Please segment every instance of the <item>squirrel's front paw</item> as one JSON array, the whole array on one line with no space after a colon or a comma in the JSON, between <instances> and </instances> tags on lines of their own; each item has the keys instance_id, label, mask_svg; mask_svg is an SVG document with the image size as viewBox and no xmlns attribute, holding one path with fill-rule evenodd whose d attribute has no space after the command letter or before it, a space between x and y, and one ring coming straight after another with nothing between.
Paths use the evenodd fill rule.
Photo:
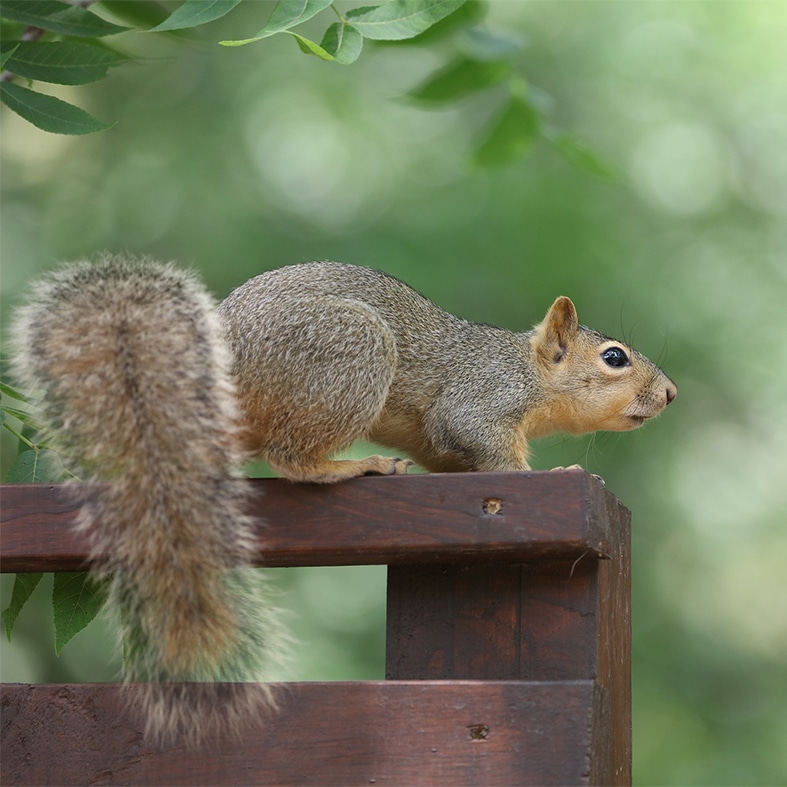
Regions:
<instances>
[{"instance_id":1,"label":"squirrel's front paw","mask_svg":"<svg viewBox=\"0 0 787 787\"><path fill-rule=\"evenodd\" d=\"M403 475L407 473L407 469L414 463L409 460L395 457L371 456L362 461L366 467L364 475Z\"/></svg>"},{"instance_id":2,"label":"squirrel's front paw","mask_svg":"<svg viewBox=\"0 0 787 787\"><path fill-rule=\"evenodd\" d=\"M411 460L394 457L380 457L383 463L379 469L372 471L373 474L390 475L406 475L409 467L414 464Z\"/></svg>"},{"instance_id":3,"label":"squirrel's front paw","mask_svg":"<svg viewBox=\"0 0 787 787\"><path fill-rule=\"evenodd\" d=\"M414 464L412 460L397 458L392 458L392 470L390 474L401 475L407 474L408 468Z\"/></svg>"},{"instance_id":4,"label":"squirrel's front paw","mask_svg":"<svg viewBox=\"0 0 787 787\"><path fill-rule=\"evenodd\" d=\"M570 466L565 467L561 466L554 467L550 469L550 472L554 471L573 470L585 470L580 464L575 464ZM591 476L599 481L605 486L605 480L599 475L591 473Z\"/></svg>"}]
</instances>

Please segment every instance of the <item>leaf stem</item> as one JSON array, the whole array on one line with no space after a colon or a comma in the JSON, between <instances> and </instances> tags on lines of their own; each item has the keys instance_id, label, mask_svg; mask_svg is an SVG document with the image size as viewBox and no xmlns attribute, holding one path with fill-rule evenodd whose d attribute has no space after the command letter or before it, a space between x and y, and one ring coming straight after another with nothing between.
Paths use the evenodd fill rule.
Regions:
<instances>
[{"instance_id":1,"label":"leaf stem","mask_svg":"<svg viewBox=\"0 0 787 787\"><path fill-rule=\"evenodd\" d=\"M39 445L32 442L20 432L11 426L8 422L4 422L3 425L13 436L26 445L32 450L37 452L41 450Z\"/></svg>"},{"instance_id":2,"label":"leaf stem","mask_svg":"<svg viewBox=\"0 0 787 787\"><path fill-rule=\"evenodd\" d=\"M343 25L347 23L347 21L345 18L336 6L335 3L331 3L330 7L336 14Z\"/></svg>"}]
</instances>

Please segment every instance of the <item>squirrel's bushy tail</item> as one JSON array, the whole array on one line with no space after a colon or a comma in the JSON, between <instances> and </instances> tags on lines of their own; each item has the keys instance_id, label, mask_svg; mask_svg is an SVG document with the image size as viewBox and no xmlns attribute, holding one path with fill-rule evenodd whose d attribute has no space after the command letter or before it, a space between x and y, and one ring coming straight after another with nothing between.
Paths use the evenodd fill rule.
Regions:
<instances>
[{"instance_id":1,"label":"squirrel's bushy tail","mask_svg":"<svg viewBox=\"0 0 787 787\"><path fill-rule=\"evenodd\" d=\"M124 681L145 683L132 696L143 696L147 733L162 743L181 738L194 743L223 729L238 728L272 704L270 689L260 682L266 665L277 658L282 645L276 613L263 598L258 573L250 568L253 540L241 485L230 472L241 461L230 363L212 299L193 276L175 268L146 261L106 257L95 263L74 263L37 283L28 305L19 310L14 328L16 370L26 384L45 391L45 421L84 481L93 481L78 522L91 536L95 569L111 576L110 603L117 609L123 634Z\"/></svg>"}]
</instances>

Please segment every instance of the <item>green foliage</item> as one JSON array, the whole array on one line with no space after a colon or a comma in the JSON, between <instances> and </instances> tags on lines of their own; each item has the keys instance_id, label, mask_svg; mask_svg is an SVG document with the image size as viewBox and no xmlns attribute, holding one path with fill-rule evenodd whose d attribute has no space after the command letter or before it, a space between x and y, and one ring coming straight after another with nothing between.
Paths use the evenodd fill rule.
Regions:
<instances>
[{"instance_id":1,"label":"green foliage","mask_svg":"<svg viewBox=\"0 0 787 787\"><path fill-rule=\"evenodd\" d=\"M129 28L110 23L84 8L56 0L4 0L0 11L3 19L21 23L29 27L68 36L98 38L123 32Z\"/></svg>"},{"instance_id":2,"label":"green foliage","mask_svg":"<svg viewBox=\"0 0 787 787\"><path fill-rule=\"evenodd\" d=\"M11 633L19 613L43 577L43 573L29 573L25 574L16 574L10 604L2 613L2 619L8 640L11 641Z\"/></svg>"},{"instance_id":3,"label":"green foliage","mask_svg":"<svg viewBox=\"0 0 787 787\"><path fill-rule=\"evenodd\" d=\"M330 0L290 0L282 0L274 8L265 26L256 34L249 38L237 40L226 40L219 42L225 46L241 46L264 39L279 33L289 33L293 27L307 21L331 5Z\"/></svg>"},{"instance_id":4,"label":"green foliage","mask_svg":"<svg viewBox=\"0 0 787 787\"><path fill-rule=\"evenodd\" d=\"M15 45L9 50L5 52L0 53L0 69L4 68L6 64L18 49L20 45Z\"/></svg>"},{"instance_id":5,"label":"green foliage","mask_svg":"<svg viewBox=\"0 0 787 787\"><path fill-rule=\"evenodd\" d=\"M578 168L605 180L615 180L619 175L612 166L595 152L581 139L577 135L550 127L545 127L541 132L543 137L550 144L567 160Z\"/></svg>"},{"instance_id":6,"label":"green foliage","mask_svg":"<svg viewBox=\"0 0 787 787\"><path fill-rule=\"evenodd\" d=\"M569 161L593 175L609 177L609 168L572 136L557 131L548 136L544 113L524 97L525 78L514 64L524 45L518 37L485 29L482 24L486 5L478 0L394 0L342 12L329 0L279 0L273 7L265 25L252 37L218 41L225 47L239 47L280 35L292 36L301 52L342 65L351 65L360 58L365 42L427 44L449 34L462 42L463 52L409 93L409 98L425 107L439 107L461 101L471 94L497 90L504 92L500 113L483 132L471 159L482 167L504 167L525 156L541 136ZM89 9L54 0L9 0L0 7L0 18L15 27L3 42L3 80L0 84L0 101L39 129L57 134L84 135L107 129L113 125L64 100L12 82L17 79L64 85L83 85L106 78L109 69L133 59L102 39L131 30L162 34L201 28L226 16L240 5L241 0L185 0L169 14L157 2L113 0L95 3L97 9L104 9L130 24L126 26L110 23ZM319 43L306 35L302 26L325 11L339 18L326 28Z\"/></svg>"},{"instance_id":7,"label":"green foliage","mask_svg":"<svg viewBox=\"0 0 787 787\"><path fill-rule=\"evenodd\" d=\"M13 38L3 40L3 73L0 85L0 101L33 125L52 133L79 135L105 130L113 125L99 120L86 111L59 98L47 95L11 82L14 77L56 84L79 85L103 79L110 67L124 61L125 57L109 49L91 45L89 41L124 32L129 28L108 22L84 8L55 0L5 0L0 8L0 19L5 22ZM84 39L79 41L63 40L63 36Z\"/></svg>"},{"instance_id":8,"label":"green foliage","mask_svg":"<svg viewBox=\"0 0 787 787\"><path fill-rule=\"evenodd\" d=\"M53 580L51 600L55 632L55 652L59 655L65 645L97 616L106 599L108 583L103 580L98 580L87 572L55 573ZM8 640L11 641L11 635L18 616L43 577L44 573L28 573L15 575L10 603L1 615Z\"/></svg>"},{"instance_id":9,"label":"green foliage","mask_svg":"<svg viewBox=\"0 0 787 787\"><path fill-rule=\"evenodd\" d=\"M301 51L307 54L313 54L326 61L334 61L340 64L348 65L356 61L362 52L363 37L357 26L348 23L346 18L329 26L319 44L293 31L292 28L310 19L331 5L330 0L283 0L275 6L265 27L251 38L231 41L227 40L219 42L225 46L241 46L267 38L280 33L290 34L294 37Z\"/></svg>"},{"instance_id":10,"label":"green foliage","mask_svg":"<svg viewBox=\"0 0 787 787\"><path fill-rule=\"evenodd\" d=\"M110 67L125 62L128 58L107 48L75 42L40 42L30 43L22 42L12 50L14 71L17 76L27 79L66 85L82 85L105 78Z\"/></svg>"},{"instance_id":11,"label":"green foliage","mask_svg":"<svg viewBox=\"0 0 787 787\"><path fill-rule=\"evenodd\" d=\"M54 483L64 478L65 472L59 454L50 449L36 447L35 449L24 451L18 455L15 461L9 470L5 480L9 483Z\"/></svg>"},{"instance_id":12,"label":"green foliage","mask_svg":"<svg viewBox=\"0 0 787 787\"><path fill-rule=\"evenodd\" d=\"M500 116L493 124L487 136L475 151L475 162L486 167L504 166L525 155L531 148L539 132L540 120L537 110L525 99L512 95Z\"/></svg>"},{"instance_id":13,"label":"green foliage","mask_svg":"<svg viewBox=\"0 0 787 787\"><path fill-rule=\"evenodd\" d=\"M12 30L4 43L1 101L9 108L40 129L53 133L79 135L104 130L112 126L64 100L12 82L16 78L61 85L80 85L103 79L109 68L130 59L107 43L101 48L90 46L93 40L119 34L131 29L162 33L201 27L224 17L239 5L240 0L186 0L160 22L154 4L140 3L145 13L134 13L128 3L109 2L96 4L132 22L133 28L112 23L85 7L74 6L59 0L6 0L0 9L0 17ZM416 37L463 5L466 0L390 0L378 6L353 9L344 16L333 6L339 20L328 27L319 44L292 29L332 6L331 0L280 0L274 7L266 26L251 38L220 42L226 46L239 46L282 33L292 35L302 52L344 65L354 63L360 56L364 40L400 41ZM144 27L152 18L158 23Z\"/></svg>"},{"instance_id":14,"label":"green foliage","mask_svg":"<svg viewBox=\"0 0 787 787\"><path fill-rule=\"evenodd\" d=\"M511 64L506 60L480 61L461 55L445 67L434 74L422 84L409 93L409 97L416 101L437 105L455 101L472 93L500 84L511 75Z\"/></svg>"},{"instance_id":15,"label":"green foliage","mask_svg":"<svg viewBox=\"0 0 787 787\"><path fill-rule=\"evenodd\" d=\"M317 55L321 60L334 61L343 65L348 65L356 61L361 53L363 42L363 37L357 28L349 24L337 22L332 24L326 31L324 37L319 45L297 34L293 34L299 46L304 53Z\"/></svg>"},{"instance_id":16,"label":"green foliage","mask_svg":"<svg viewBox=\"0 0 787 787\"><path fill-rule=\"evenodd\" d=\"M220 41L224 46L242 46L281 33L287 33L295 36L304 52L317 54L323 59L347 63L354 62L348 59L340 60L337 54L340 50L331 45L337 41L342 41L347 35L345 29L351 32L354 50L359 55L363 38L376 41L399 41L415 38L462 6L466 0L392 0L377 6L353 9L343 15L334 7L340 21L330 27L320 46L301 35L291 32L293 28L333 5L330 0L281 0L273 10L266 26L254 36L246 39Z\"/></svg>"},{"instance_id":17,"label":"green foliage","mask_svg":"<svg viewBox=\"0 0 787 787\"><path fill-rule=\"evenodd\" d=\"M0 382L0 424L18 440L20 453L25 452L29 449L35 451L41 450L41 446L26 435L37 433L40 429L39 424L31 413L30 408L34 400L8 384Z\"/></svg>"},{"instance_id":18,"label":"green foliage","mask_svg":"<svg viewBox=\"0 0 787 787\"><path fill-rule=\"evenodd\" d=\"M166 20L151 29L150 32L157 32L186 29L208 23L222 17L239 4L240 0L185 0Z\"/></svg>"},{"instance_id":19,"label":"green foliage","mask_svg":"<svg viewBox=\"0 0 787 787\"><path fill-rule=\"evenodd\" d=\"M347 19L358 28L363 36L371 40L386 41L398 41L412 38L426 31L432 26L459 8L466 0L392 0L377 6L355 9L347 13Z\"/></svg>"},{"instance_id":20,"label":"green foliage","mask_svg":"<svg viewBox=\"0 0 787 787\"><path fill-rule=\"evenodd\" d=\"M110 128L114 124L102 122L84 110L58 98L37 92L13 83L0 83L0 100L10 109L14 111L30 123L47 132L74 135L88 134Z\"/></svg>"},{"instance_id":21,"label":"green foliage","mask_svg":"<svg viewBox=\"0 0 787 787\"><path fill-rule=\"evenodd\" d=\"M97 615L106 599L107 591L107 583L96 579L86 572L58 573L54 575L52 600L55 626L55 649L58 654L72 637L87 626Z\"/></svg>"}]
</instances>

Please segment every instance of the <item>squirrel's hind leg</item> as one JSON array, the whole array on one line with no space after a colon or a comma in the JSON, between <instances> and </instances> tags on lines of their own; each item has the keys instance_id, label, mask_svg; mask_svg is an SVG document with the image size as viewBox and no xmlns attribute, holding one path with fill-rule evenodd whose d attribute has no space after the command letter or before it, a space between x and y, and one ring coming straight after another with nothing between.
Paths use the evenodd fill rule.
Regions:
<instances>
[{"instance_id":1,"label":"squirrel's hind leg","mask_svg":"<svg viewBox=\"0 0 787 787\"><path fill-rule=\"evenodd\" d=\"M328 457L350 445L354 440L366 437L385 404L398 361L395 339L386 323L372 307L355 299L325 295L301 296L265 293L265 305L249 317L242 308L225 308L247 448L251 454L265 459L277 473L293 481L332 483L367 474L405 474L409 463L399 458L372 456L359 460L333 460Z\"/></svg>"}]
</instances>

